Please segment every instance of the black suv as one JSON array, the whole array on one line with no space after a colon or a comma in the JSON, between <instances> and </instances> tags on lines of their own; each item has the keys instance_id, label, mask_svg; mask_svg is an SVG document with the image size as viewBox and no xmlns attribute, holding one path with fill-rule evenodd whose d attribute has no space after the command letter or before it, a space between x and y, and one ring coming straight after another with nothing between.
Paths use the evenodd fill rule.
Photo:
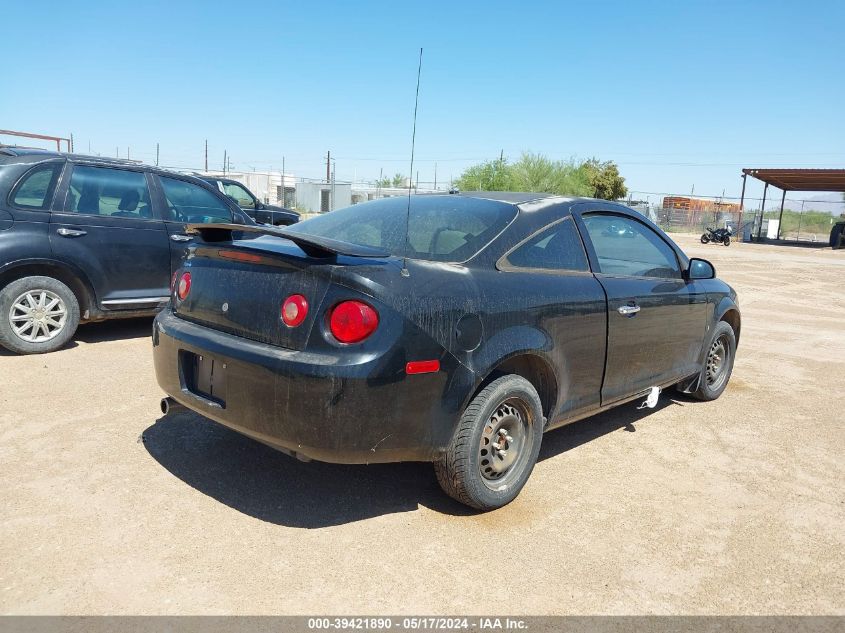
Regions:
<instances>
[{"instance_id":1,"label":"black suv","mask_svg":"<svg viewBox=\"0 0 845 633\"><path fill-rule=\"evenodd\" d=\"M221 177L201 175L196 176L217 187L220 192L233 200L238 206L258 223L279 226L290 225L299 221L299 214L283 207L264 204L245 186L237 180Z\"/></svg>"},{"instance_id":2,"label":"black suv","mask_svg":"<svg viewBox=\"0 0 845 633\"><path fill-rule=\"evenodd\" d=\"M168 302L170 281L193 238L184 232L186 223L230 222L255 225L235 204L209 184L197 178L127 161L20 148L0 146L0 345L19 353L39 353L57 350L71 338L80 322L153 314Z\"/></svg>"}]
</instances>

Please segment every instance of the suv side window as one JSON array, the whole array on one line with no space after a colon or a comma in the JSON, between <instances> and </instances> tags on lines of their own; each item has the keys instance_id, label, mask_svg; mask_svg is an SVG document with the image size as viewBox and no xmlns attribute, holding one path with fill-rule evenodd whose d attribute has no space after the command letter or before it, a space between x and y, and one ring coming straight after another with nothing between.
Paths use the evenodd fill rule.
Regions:
<instances>
[{"instance_id":1,"label":"suv side window","mask_svg":"<svg viewBox=\"0 0 845 633\"><path fill-rule=\"evenodd\" d=\"M232 212L223 200L210 191L193 183L173 178L159 176L167 206L165 219L181 222L198 223L232 222Z\"/></svg>"},{"instance_id":2,"label":"suv side window","mask_svg":"<svg viewBox=\"0 0 845 633\"><path fill-rule=\"evenodd\" d=\"M557 271L585 271L589 270L587 258L579 235L572 219L568 217L563 220L550 225L519 245L503 258L502 263L506 268L535 269Z\"/></svg>"},{"instance_id":3,"label":"suv side window","mask_svg":"<svg viewBox=\"0 0 845 633\"><path fill-rule=\"evenodd\" d=\"M119 169L81 165L75 165L71 176L66 204L66 211L82 214L141 219L152 219L150 202L150 196L145 175L140 172Z\"/></svg>"},{"instance_id":4,"label":"suv side window","mask_svg":"<svg viewBox=\"0 0 845 633\"><path fill-rule=\"evenodd\" d=\"M12 195L11 200L12 205L21 208L29 209L46 210L50 208L55 189L63 164L55 162L36 165L19 181Z\"/></svg>"},{"instance_id":5,"label":"suv side window","mask_svg":"<svg viewBox=\"0 0 845 633\"><path fill-rule=\"evenodd\" d=\"M682 274L676 253L656 232L646 225L626 216L611 214L584 214L583 219L589 238L597 255L600 272L605 274L644 277L669 278L681 278Z\"/></svg>"},{"instance_id":6,"label":"suv side window","mask_svg":"<svg viewBox=\"0 0 845 633\"><path fill-rule=\"evenodd\" d=\"M238 205L243 208L254 209L255 207L255 202L243 186L232 183L223 183L223 186L225 194L233 198Z\"/></svg>"}]
</instances>

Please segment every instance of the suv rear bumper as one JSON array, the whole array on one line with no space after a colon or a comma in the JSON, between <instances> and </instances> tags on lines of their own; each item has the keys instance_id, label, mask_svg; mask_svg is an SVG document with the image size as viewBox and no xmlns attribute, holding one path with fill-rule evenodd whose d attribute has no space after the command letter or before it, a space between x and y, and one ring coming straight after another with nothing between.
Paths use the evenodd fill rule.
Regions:
<instances>
[{"instance_id":1,"label":"suv rear bumper","mask_svg":"<svg viewBox=\"0 0 845 633\"><path fill-rule=\"evenodd\" d=\"M389 352L350 364L343 364L342 350L330 355L290 350L246 339L184 320L167 308L156 317L153 327L154 363L159 386L177 402L238 432L297 456L333 463L366 463L433 460L440 450L432 442L432 437L442 437L442 424L454 427L456 398L449 398L447 392L456 386L455 378L471 389L473 374L446 354L440 372L408 376L404 373L405 352ZM185 360L198 357L213 359L216 367L225 367L225 391L217 397L206 396L196 388L195 379Z\"/></svg>"}]
</instances>

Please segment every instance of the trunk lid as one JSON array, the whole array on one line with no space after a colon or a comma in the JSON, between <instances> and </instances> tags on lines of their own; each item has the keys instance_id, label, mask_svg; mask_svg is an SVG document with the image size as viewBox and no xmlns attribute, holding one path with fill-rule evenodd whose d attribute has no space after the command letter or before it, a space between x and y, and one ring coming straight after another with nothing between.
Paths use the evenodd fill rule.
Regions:
<instances>
[{"instance_id":1,"label":"trunk lid","mask_svg":"<svg viewBox=\"0 0 845 633\"><path fill-rule=\"evenodd\" d=\"M289 240L280 239L269 232L254 239L220 239L233 236L197 231L205 239L192 248L185 265L178 275L185 271L191 273L191 289L184 302L174 298L173 311L179 317L245 338L293 350L304 350L314 327L321 327L325 309L323 302L338 268L355 268L363 271L374 266L382 270L390 259L342 255L329 251L325 245L315 247L305 244L310 254ZM308 312L304 321L296 327L288 327L281 319L282 302L293 294L302 294L308 302Z\"/></svg>"}]
</instances>

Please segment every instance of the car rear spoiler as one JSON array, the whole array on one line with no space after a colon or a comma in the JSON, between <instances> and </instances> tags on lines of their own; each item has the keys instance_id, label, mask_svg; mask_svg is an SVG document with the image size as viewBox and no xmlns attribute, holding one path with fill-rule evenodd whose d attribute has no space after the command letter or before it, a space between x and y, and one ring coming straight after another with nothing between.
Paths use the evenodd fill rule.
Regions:
<instances>
[{"instance_id":1,"label":"car rear spoiler","mask_svg":"<svg viewBox=\"0 0 845 633\"><path fill-rule=\"evenodd\" d=\"M221 242L232 241L234 232L255 233L283 238L292 241L310 257L324 258L336 255L343 255L355 257L374 257L381 258L390 256L389 252L378 248L353 244L328 238L303 234L272 226L254 225L245 225L226 223L210 223L206 224L188 224L185 231L190 234L198 234L204 242Z\"/></svg>"}]
</instances>

